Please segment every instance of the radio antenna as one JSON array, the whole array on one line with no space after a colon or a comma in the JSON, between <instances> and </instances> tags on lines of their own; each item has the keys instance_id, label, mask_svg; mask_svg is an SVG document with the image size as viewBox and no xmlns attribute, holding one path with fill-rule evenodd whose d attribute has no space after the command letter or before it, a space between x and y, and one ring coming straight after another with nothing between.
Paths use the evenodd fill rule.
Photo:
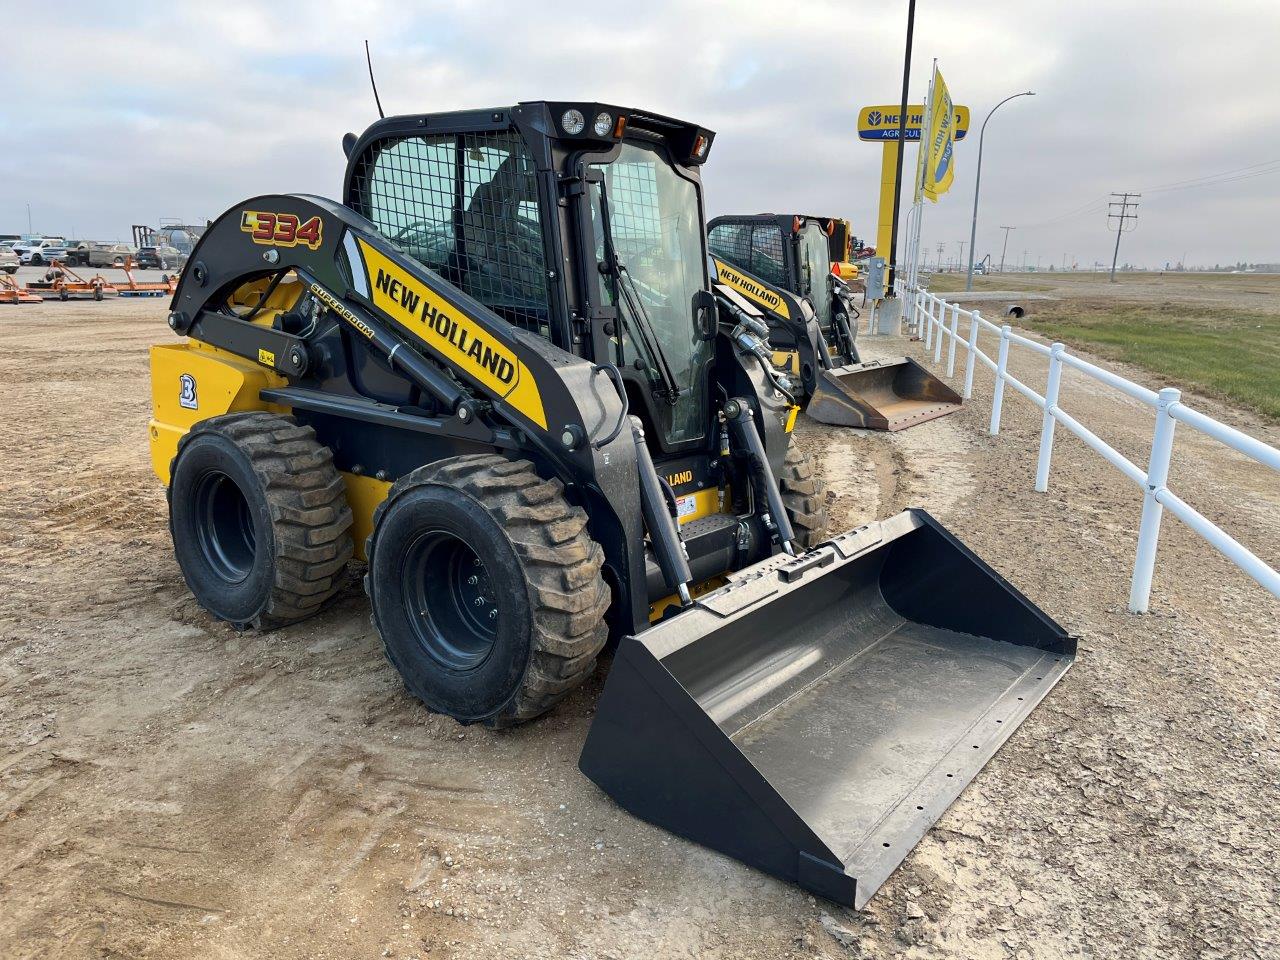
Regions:
<instances>
[{"instance_id":1,"label":"radio antenna","mask_svg":"<svg viewBox=\"0 0 1280 960\"><path fill-rule=\"evenodd\" d=\"M369 44L368 40L364 40L369 76L380 118L386 118L380 101L372 66Z\"/></svg>"}]
</instances>

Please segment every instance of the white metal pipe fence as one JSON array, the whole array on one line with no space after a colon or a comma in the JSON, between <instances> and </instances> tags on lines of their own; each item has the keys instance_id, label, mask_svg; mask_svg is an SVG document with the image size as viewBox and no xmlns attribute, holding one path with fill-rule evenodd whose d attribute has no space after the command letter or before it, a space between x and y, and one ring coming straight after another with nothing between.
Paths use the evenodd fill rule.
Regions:
<instances>
[{"instance_id":1,"label":"white metal pipe fence","mask_svg":"<svg viewBox=\"0 0 1280 960\"><path fill-rule=\"evenodd\" d=\"M1166 509L1276 597L1280 599L1280 573L1167 488L1176 425L1180 423L1222 443L1256 462L1280 473L1280 450L1183 404L1179 390L1170 387L1155 392L1074 355L1061 342L1048 346L1013 332L1009 325L998 326L983 317L978 309L966 310L904 280L894 281L909 332L923 342L924 351L937 363L942 363L944 339L948 339L945 376L954 377L957 346L966 349L963 398L971 399L976 362L980 362L995 374L989 433L999 435L1006 385L1012 387L1043 411L1034 490L1048 491L1056 426L1062 425L1142 489L1143 501L1128 607L1132 613L1148 612L1162 515ZM1061 408L1058 402L1064 365L1145 404L1155 412L1154 428L1146 470L1142 469ZM1011 344L1048 358L1048 373L1043 396L1013 376L1008 369ZM999 338L995 360L979 345L984 329ZM960 317L968 321L967 333L960 335Z\"/></svg>"}]
</instances>

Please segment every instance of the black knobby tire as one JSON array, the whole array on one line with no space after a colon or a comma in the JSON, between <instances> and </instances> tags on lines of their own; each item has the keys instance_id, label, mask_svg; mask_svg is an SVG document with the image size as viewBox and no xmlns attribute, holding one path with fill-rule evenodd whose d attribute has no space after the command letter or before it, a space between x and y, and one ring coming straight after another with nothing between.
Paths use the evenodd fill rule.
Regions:
<instances>
[{"instance_id":1,"label":"black knobby tire","mask_svg":"<svg viewBox=\"0 0 1280 960\"><path fill-rule=\"evenodd\" d=\"M353 548L350 530L352 519L342 479L332 463L332 452L316 440L313 428L298 425L292 418L264 412L219 416L197 424L181 441L171 467L170 524L177 560L196 599L212 614L239 627L270 629L302 620L318 611L342 586Z\"/></svg>"},{"instance_id":2,"label":"black knobby tire","mask_svg":"<svg viewBox=\"0 0 1280 960\"><path fill-rule=\"evenodd\" d=\"M609 633L605 619L611 595L601 575L603 552L587 533L585 511L566 502L560 481L542 479L528 461L511 461L491 453L449 458L418 469L399 479L375 513L373 531L367 542L368 571L365 580L375 626L408 689L432 710L466 723L481 722L500 728L543 714L591 674Z\"/></svg>"},{"instance_id":3,"label":"black knobby tire","mask_svg":"<svg viewBox=\"0 0 1280 960\"><path fill-rule=\"evenodd\" d=\"M805 550L812 549L827 537L828 517L826 498L826 485L815 474L811 459L791 440L778 479L784 505L798 542Z\"/></svg>"}]
</instances>

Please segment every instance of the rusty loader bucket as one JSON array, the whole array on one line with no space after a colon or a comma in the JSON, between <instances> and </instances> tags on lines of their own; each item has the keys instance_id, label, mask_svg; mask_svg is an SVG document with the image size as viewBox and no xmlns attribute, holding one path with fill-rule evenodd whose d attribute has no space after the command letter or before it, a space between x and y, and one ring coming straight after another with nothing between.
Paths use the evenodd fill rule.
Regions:
<instances>
[{"instance_id":1,"label":"rusty loader bucket","mask_svg":"<svg viewBox=\"0 0 1280 960\"><path fill-rule=\"evenodd\" d=\"M962 397L913 359L903 357L848 365L819 371L815 388L806 412L821 423L878 430L897 431L958 411Z\"/></svg>"},{"instance_id":2,"label":"rusty loader bucket","mask_svg":"<svg viewBox=\"0 0 1280 960\"><path fill-rule=\"evenodd\" d=\"M620 643L580 760L581 770L630 813L840 903L860 908L1068 669L1075 654L1075 640L921 510L912 510L853 531L795 559L781 555L733 575L727 585L699 599L686 611Z\"/></svg>"}]
</instances>

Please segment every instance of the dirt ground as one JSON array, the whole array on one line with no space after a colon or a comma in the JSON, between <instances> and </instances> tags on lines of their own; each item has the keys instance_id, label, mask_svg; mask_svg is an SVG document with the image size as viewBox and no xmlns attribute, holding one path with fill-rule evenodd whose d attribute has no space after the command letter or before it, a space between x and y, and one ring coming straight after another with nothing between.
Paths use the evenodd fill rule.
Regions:
<instances>
[{"instance_id":1,"label":"dirt ground","mask_svg":"<svg viewBox=\"0 0 1280 960\"><path fill-rule=\"evenodd\" d=\"M0 956L7 958L654 958L1260 958L1280 956L1277 862L1280 858L1280 631L1275 600L1172 518L1164 526L1151 615L1125 613L1140 498L1131 483L1070 437L1058 443L1049 494L1031 491L1039 415L1011 393L1001 436L988 437L989 380L962 413L889 437L800 423L799 441L817 457L832 491L836 527L921 504L1081 639L1078 662L861 913L844 910L626 816L575 769L600 684L592 681L547 718L514 732L495 733L432 716L406 695L382 653L357 587L318 619L274 634L237 633L205 616L185 591L167 539L164 496L146 460L147 344L167 337L161 301L0 307L0 855ZM1274 474L1182 428L1172 487L1271 563L1280 563L1280 484ZM1147 410L1068 376L1063 404L1141 464L1151 428ZM1207 401L1202 408L1277 444L1278 429ZM1014 373L1043 385L1043 369L1016 356ZM884 340L874 350L919 352L919 346Z\"/></svg>"}]
</instances>

